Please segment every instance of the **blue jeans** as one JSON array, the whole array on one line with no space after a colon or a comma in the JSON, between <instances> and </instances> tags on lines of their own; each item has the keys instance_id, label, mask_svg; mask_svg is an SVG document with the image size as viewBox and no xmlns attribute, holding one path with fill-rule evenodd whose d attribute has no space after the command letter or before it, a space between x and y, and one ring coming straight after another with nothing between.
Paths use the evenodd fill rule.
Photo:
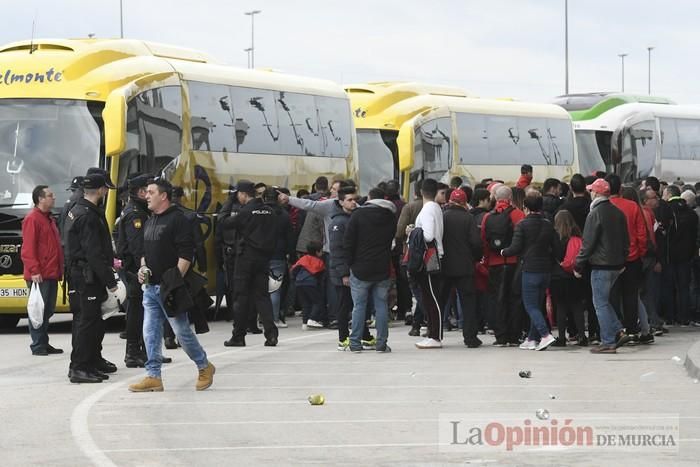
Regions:
<instances>
[{"instance_id":1,"label":"blue jeans","mask_svg":"<svg viewBox=\"0 0 700 467\"><path fill-rule=\"evenodd\" d=\"M28 327L32 342L29 347L33 352L42 349L46 349L49 344L48 330L50 318L54 315L57 295L57 280L48 280L44 279L39 285L39 289L44 303L44 307L43 320L42 324L38 329L34 329L30 322ZM31 291L32 282L28 280L27 285Z\"/></svg>"},{"instance_id":2,"label":"blue jeans","mask_svg":"<svg viewBox=\"0 0 700 467\"><path fill-rule=\"evenodd\" d=\"M187 355L196 365L198 369L205 369L208 365L207 355L190 327L188 318L186 313L180 313L173 317L168 317L160 296L160 285L152 285L146 287L143 297L144 316L143 333L147 356L145 367L147 376L161 378L163 330L163 325L165 318L169 322L180 344Z\"/></svg>"},{"instance_id":3,"label":"blue jeans","mask_svg":"<svg viewBox=\"0 0 700 467\"><path fill-rule=\"evenodd\" d=\"M351 294L353 302L352 321L352 328L350 336L350 346L354 349L361 349L361 341L365 325L367 305L371 294L375 315L376 336L377 340L376 348L379 349L386 345L388 337L388 296L390 285L390 279L378 281L363 281L359 279L351 272L350 279Z\"/></svg>"},{"instance_id":4,"label":"blue jeans","mask_svg":"<svg viewBox=\"0 0 700 467\"><path fill-rule=\"evenodd\" d=\"M545 336L549 335L550 331L545 321L542 306L545 300L545 294L550 281L550 273L526 272L522 271L522 299L524 307L530 318L530 326L528 335L528 339L534 341L539 341Z\"/></svg>"},{"instance_id":5,"label":"blue jeans","mask_svg":"<svg viewBox=\"0 0 700 467\"><path fill-rule=\"evenodd\" d=\"M610 301L610 292L615 282L622 272L619 270L612 270L592 269L591 274L591 282L593 297L593 302L600 328L601 345L614 346L616 342L616 334L623 328Z\"/></svg>"},{"instance_id":6,"label":"blue jeans","mask_svg":"<svg viewBox=\"0 0 700 467\"><path fill-rule=\"evenodd\" d=\"M271 293L270 297L272 304L272 316L274 321L276 322L281 320L284 321L284 316L280 312L281 294L284 287L280 287L277 291ZM284 278L286 271L286 260L270 260L269 266L270 270L274 276Z\"/></svg>"}]
</instances>

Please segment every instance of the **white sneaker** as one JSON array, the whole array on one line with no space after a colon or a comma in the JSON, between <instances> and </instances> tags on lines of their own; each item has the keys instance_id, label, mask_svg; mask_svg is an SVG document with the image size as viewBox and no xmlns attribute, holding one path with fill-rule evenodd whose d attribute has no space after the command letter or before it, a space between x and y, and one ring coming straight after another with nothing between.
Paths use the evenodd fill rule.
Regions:
<instances>
[{"instance_id":1,"label":"white sneaker","mask_svg":"<svg viewBox=\"0 0 700 467\"><path fill-rule=\"evenodd\" d=\"M556 341L556 339L553 335L549 334L548 335L542 338L540 342L537 346L535 350L539 351L544 350L551 345Z\"/></svg>"},{"instance_id":2,"label":"white sneaker","mask_svg":"<svg viewBox=\"0 0 700 467\"><path fill-rule=\"evenodd\" d=\"M307 324L302 324L302 331L308 331L308 329L309 329Z\"/></svg>"},{"instance_id":3,"label":"white sneaker","mask_svg":"<svg viewBox=\"0 0 700 467\"><path fill-rule=\"evenodd\" d=\"M415 344L416 347L420 349L431 349L442 348L442 344L440 341L430 338L429 338Z\"/></svg>"},{"instance_id":4,"label":"white sneaker","mask_svg":"<svg viewBox=\"0 0 700 467\"><path fill-rule=\"evenodd\" d=\"M314 328L316 329L323 328L323 324L311 319L310 318L307 322L307 326L310 328Z\"/></svg>"},{"instance_id":5,"label":"white sneaker","mask_svg":"<svg viewBox=\"0 0 700 467\"><path fill-rule=\"evenodd\" d=\"M428 334L428 330L426 326L422 326L420 329L420 333L421 337L426 337L427 339Z\"/></svg>"},{"instance_id":6,"label":"white sneaker","mask_svg":"<svg viewBox=\"0 0 700 467\"><path fill-rule=\"evenodd\" d=\"M537 347L537 342L533 340L526 339L524 342L519 345L519 348L525 350L535 350Z\"/></svg>"},{"instance_id":7,"label":"white sneaker","mask_svg":"<svg viewBox=\"0 0 700 467\"><path fill-rule=\"evenodd\" d=\"M277 328L288 328L288 325L284 322L280 321L276 321L275 324Z\"/></svg>"}]
</instances>

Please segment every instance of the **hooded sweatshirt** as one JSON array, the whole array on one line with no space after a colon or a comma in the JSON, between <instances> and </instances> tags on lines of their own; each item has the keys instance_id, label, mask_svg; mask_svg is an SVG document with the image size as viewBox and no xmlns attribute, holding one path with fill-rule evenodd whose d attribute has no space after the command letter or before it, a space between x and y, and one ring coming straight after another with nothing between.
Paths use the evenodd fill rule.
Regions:
<instances>
[{"instance_id":1,"label":"hooded sweatshirt","mask_svg":"<svg viewBox=\"0 0 700 467\"><path fill-rule=\"evenodd\" d=\"M377 282L390 278L391 252L392 243L396 229L396 207L391 201L380 199L366 201L364 206L357 208L351 216L346 228L344 243L348 256L348 261L352 275L363 281Z\"/></svg>"}]
</instances>

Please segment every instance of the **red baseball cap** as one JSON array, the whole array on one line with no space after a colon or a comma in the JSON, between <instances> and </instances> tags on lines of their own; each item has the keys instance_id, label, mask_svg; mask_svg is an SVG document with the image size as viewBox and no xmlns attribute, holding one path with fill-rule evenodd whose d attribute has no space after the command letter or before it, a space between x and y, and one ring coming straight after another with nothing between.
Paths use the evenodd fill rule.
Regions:
<instances>
[{"instance_id":1,"label":"red baseball cap","mask_svg":"<svg viewBox=\"0 0 700 467\"><path fill-rule=\"evenodd\" d=\"M610 186L608 182L601 178L597 178L592 184L587 186L586 189L593 192L604 195L610 195Z\"/></svg>"},{"instance_id":2,"label":"red baseball cap","mask_svg":"<svg viewBox=\"0 0 700 467\"><path fill-rule=\"evenodd\" d=\"M449 201L457 203L464 204L467 202L467 198L466 194L463 190L459 189L454 189L451 194Z\"/></svg>"}]
</instances>

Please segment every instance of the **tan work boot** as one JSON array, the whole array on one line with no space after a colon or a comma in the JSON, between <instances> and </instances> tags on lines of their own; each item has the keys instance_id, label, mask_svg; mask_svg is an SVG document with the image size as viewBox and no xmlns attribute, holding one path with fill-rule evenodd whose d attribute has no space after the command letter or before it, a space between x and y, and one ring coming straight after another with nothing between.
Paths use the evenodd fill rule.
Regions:
<instances>
[{"instance_id":1,"label":"tan work boot","mask_svg":"<svg viewBox=\"0 0 700 467\"><path fill-rule=\"evenodd\" d=\"M208 361L208 367L199 370L198 378L196 384L196 390L200 391L204 390L208 388L212 385L213 381L213 377L216 369L212 363Z\"/></svg>"},{"instance_id":2,"label":"tan work boot","mask_svg":"<svg viewBox=\"0 0 700 467\"><path fill-rule=\"evenodd\" d=\"M128 387L129 391L134 392L162 392L164 389L161 378L156 378L148 376L144 378L144 379L137 383L133 384Z\"/></svg>"}]
</instances>

